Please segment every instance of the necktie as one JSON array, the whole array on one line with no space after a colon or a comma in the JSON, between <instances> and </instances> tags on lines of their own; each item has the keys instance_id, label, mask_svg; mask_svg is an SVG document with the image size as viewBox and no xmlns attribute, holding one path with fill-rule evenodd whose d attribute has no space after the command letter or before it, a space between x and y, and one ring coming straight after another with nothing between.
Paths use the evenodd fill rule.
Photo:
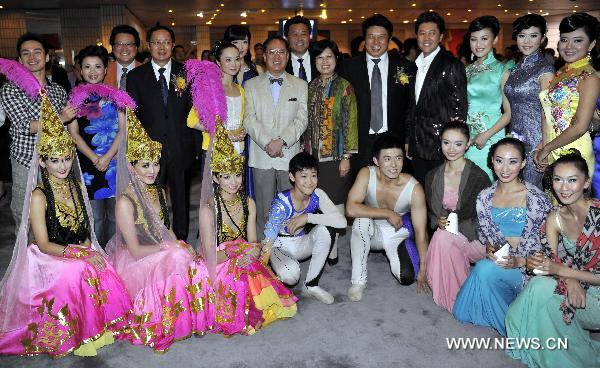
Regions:
<instances>
[{"instance_id":1,"label":"necktie","mask_svg":"<svg viewBox=\"0 0 600 368\"><path fill-rule=\"evenodd\" d=\"M377 134L383 125L382 91L382 83L380 70L378 64L382 59L371 59L374 63L371 80L371 113L370 128Z\"/></svg>"},{"instance_id":2,"label":"necktie","mask_svg":"<svg viewBox=\"0 0 600 368\"><path fill-rule=\"evenodd\" d=\"M298 59L299 65L299 73L298 77L303 80L307 81L307 78L306 71L303 65L303 59L301 58Z\"/></svg>"},{"instance_id":3,"label":"necktie","mask_svg":"<svg viewBox=\"0 0 600 368\"><path fill-rule=\"evenodd\" d=\"M128 69L125 67L122 68L122 74L119 83L119 89L123 91L126 91L126 85L127 73Z\"/></svg>"},{"instance_id":4,"label":"necktie","mask_svg":"<svg viewBox=\"0 0 600 368\"><path fill-rule=\"evenodd\" d=\"M163 102L164 105L167 106L168 96L168 88L166 80L164 73L167 70L164 68L159 68L160 77L159 78L159 83L160 85Z\"/></svg>"},{"instance_id":5,"label":"necktie","mask_svg":"<svg viewBox=\"0 0 600 368\"><path fill-rule=\"evenodd\" d=\"M283 78L269 78L271 84L272 84L276 82L281 86L283 82Z\"/></svg>"}]
</instances>

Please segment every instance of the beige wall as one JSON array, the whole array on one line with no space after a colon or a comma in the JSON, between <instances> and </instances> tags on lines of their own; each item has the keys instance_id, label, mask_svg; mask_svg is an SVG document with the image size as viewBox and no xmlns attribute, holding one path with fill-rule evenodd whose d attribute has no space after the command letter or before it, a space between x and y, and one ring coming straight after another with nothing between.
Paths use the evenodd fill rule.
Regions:
<instances>
[{"instance_id":1,"label":"beige wall","mask_svg":"<svg viewBox=\"0 0 600 368\"><path fill-rule=\"evenodd\" d=\"M26 24L24 14L23 12L5 11L0 12L0 56L7 58L14 58L17 56L16 47L16 43L21 34L26 33Z\"/></svg>"}]
</instances>

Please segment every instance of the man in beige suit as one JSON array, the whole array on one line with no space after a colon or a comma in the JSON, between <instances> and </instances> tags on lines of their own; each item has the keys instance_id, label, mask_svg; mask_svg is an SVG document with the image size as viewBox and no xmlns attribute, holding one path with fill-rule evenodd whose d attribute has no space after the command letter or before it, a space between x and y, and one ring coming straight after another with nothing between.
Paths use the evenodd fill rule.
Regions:
<instances>
[{"instance_id":1,"label":"man in beige suit","mask_svg":"<svg viewBox=\"0 0 600 368\"><path fill-rule=\"evenodd\" d=\"M305 130L308 122L307 113L308 86L306 82L285 72L289 46L286 40L278 36L268 38L264 45L264 55L267 72L245 82L245 109L244 122L251 141L249 151L249 165L252 169L257 213L257 233L262 237L271 202L277 193L291 188L288 176L289 161L300 149L299 138Z\"/></svg>"}]
</instances>

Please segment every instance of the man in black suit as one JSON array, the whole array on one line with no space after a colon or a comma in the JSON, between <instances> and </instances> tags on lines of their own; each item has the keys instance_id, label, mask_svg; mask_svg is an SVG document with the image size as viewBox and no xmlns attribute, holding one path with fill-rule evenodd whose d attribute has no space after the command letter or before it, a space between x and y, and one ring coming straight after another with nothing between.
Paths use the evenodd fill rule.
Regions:
<instances>
[{"instance_id":1,"label":"man in black suit","mask_svg":"<svg viewBox=\"0 0 600 368\"><path fill-rule=\"evenodd\" d=\"M308 82L318 77L319 73L316 68L314 60L310 55L308 51L310 42L312 28L309 19L302 16L296 16L286 21L284 28L284 37L288 40L291 50L290 57L286 66L286 72L295 76Z\"/></svg>"},{"instance_id":2,"label":"man in black suit","mask_svg":"<svg viewBox=\"0 0 600 368\"><path fill-rule=\"evenodd\" d=\"M371 147L378 136L387 131L401 139L405 139L405 128L404 123L410 100L410 87L416 72L415 64L402 58L398 53L392 54L387 53L389 41L392 37L393 25L385 16L377 14L362 22L362 29L365 40L365 47L366 53L344 61L340 68L339 73L353 85L357 100L358 114L358 152L353 159L352 167L355 175L362 166L373 165Z\"/></svg>"},{"instance_id":3,"label":"man in black suit","mask_svg":"<svg viewBox=\"0 0 600 368\"><path fill-rule=\"evenodd\" d=\"M444 18L434 12L424 12L417 19L414 30L417 34L417 43L422 52L415 61L418 69L411 91L411 109L407 119L406 150L414 168L414 177L423 184L426 173L443 162L443 156L441 152L440 133L443 126L452 119L459 119L466 122L467 108L467 83L464 65L449 53L441 49L440 45L442 41L445 28Z\"/></svg>"},{"instance_id":4,"label":"man in black suit","mask_svg":"<svg viewBox=\"0 0 600 368\"><path fill-rule=\"evenodd\" d=\"M151 61L130 71L127 77L127 91L137 103L137 114L142 124L151 138L162 143L163 147L159 180L162 185L167 184L169 190L173 212L173 230L178 239L186 240L188 232L190 192L190 171L194 158L193 131L186 126L186 119L191 107L191 100L187 90L177 90L176 85L177 78L184 78L184 68L182 64L171 59L172 48L174 41L174 32L169 28L158 24L148 31L147 36L151 57Z\"/></svg>"}]
</instances>

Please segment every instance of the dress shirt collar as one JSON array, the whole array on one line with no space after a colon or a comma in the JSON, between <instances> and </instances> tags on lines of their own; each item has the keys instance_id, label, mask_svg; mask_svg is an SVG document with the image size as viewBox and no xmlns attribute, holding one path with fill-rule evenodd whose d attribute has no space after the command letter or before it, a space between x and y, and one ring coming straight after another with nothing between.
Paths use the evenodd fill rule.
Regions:
<instances>
[{"instance_id":1,"label":"dress shirt collar","mask_svg":"<svg viewBox=\"0 0 600 368\"><path fill-rule=\"evenodd\" d=\"M303 59L303 64L305 67L306 69L306 65L305 63L306 61L310 61L310 55L308 51L308 50L300 57L296 56L292 51L291 54L291 58L293 62L297 62L298 59Z\"/></svg>"},{"instance_id":2,"label":"dress shirt collar","mask_svg":"<svg viewBox=\"0 0 600 368\"><path fill-rule=\"evenodd\" d=\"M135 66L135 60L132 61L132 62L127 65L123 65L118 62L118 61L116 62L117 68L120 71L122 71L123 68L127 68L127 70L128 72L132 70Z\"/></svg>"},{"instance_id":3,"label":"dress shirt collar","mask_svg":"<svg viewBox=\"0 0 600 368\"><path fill-rule=\"evenodd\" d=\"M285 82L285 77L286 73L284 72L278 77L273 76L270 72L267 72L266 75L267 75L267 79L270 80L272 77L273 79L282 78Z\"/></svg>"},{"instance_id":4,"label":"dress shirt collar","mask_svg":"<svg viewBox=\"0 0 600 368\"><path fill-rule=\"evenodd\" d=\"M388 57L388 53L386 51L384 54L379 57L376 58L367 53L364 54L366 54L367 62L375 63L371 60L376 59L380 59L380 61L378 65L382 65L383 64L387 61Z\"/></svg>"},{"instance_id":5,"label":"dress shirt collar","mask_svg":"<svg viewBox=\"0 0 600 368\"><path fill-rule=\"evenodd\" d=\"M416 64L418 68L421 67L428 67L440 51L441 49L439 45L438 46L432 53L425 57L422 52L420 54L415 61Z\"/></svg>"},{"instance_id":6,"label":"dress shirt collar","mask_svg":"<svg viewBox=\"0 0 600 368\"><path fill-rule=\"evenodd\" d=\"M172 62L170 59L169 62L163 67L166 69L164 73L165 77L169 83L170 79ZM157 80L159 79L160 75L159 70L161 67L152 60L151 63L153 69Z\"/></svg>"}]
</instances>

